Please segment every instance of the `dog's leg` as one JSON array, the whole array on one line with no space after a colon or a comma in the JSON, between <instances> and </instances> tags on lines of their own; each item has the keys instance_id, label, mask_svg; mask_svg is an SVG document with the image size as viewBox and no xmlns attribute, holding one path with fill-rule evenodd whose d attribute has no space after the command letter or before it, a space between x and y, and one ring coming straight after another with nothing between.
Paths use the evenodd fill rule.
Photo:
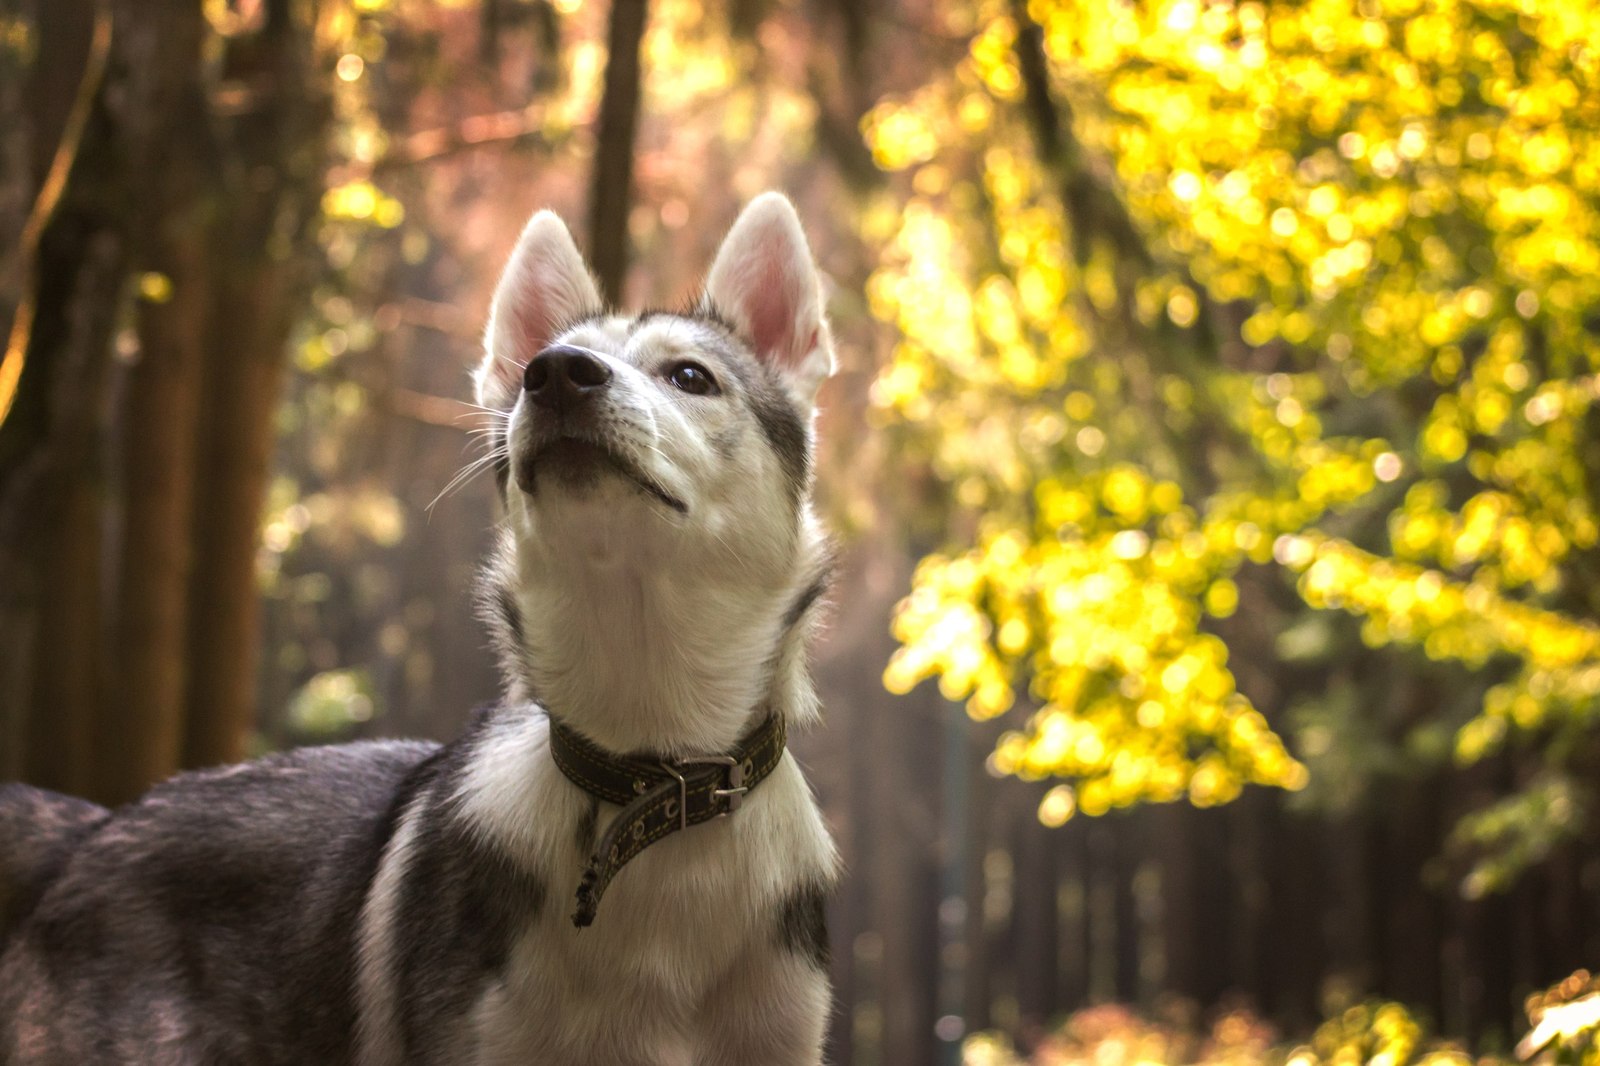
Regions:
<instances>
[{"instance_id":1,"label":"dog's leg","mask_svg":"<svg viewBox=\"0 0 1600 1066\"><path fill-rule=\"evenodd\" d=\"M819 1066L830 1004L827 975L815 958L783 948L775 953L763 953L737 966L712 995L702 1010L702 1048L698 1061L706 1066L748 1066L757 1062L766 1066Z\"/></svg>"}]
</instances>

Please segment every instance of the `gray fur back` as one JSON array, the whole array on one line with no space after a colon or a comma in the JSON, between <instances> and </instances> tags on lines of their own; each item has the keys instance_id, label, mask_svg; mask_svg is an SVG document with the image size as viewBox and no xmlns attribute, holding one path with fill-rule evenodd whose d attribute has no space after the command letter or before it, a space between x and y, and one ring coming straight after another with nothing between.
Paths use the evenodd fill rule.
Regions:
<instances>
[{"instance_id":1,"label":"gray fur back","mask_svg":"<svg viewBox=\"0 0 1600 1066\"><path fill-rule=\"evenodd\" d=\"M354 1021L355 942L360 910L408 776L436 750L432 744L385 742L297 750L239 766L180 775L115 813L17 786L0 791L0 840L28 842L20 864L8 856L3 873L25 887L6 913L28 912L0 953L0 1064L42 1063L324 1063L348 1061ZM55 829L18 833L42 813Z\"/></svg>"},{"instance_id":2,"label":"gray fur back","mask_svg":"<svg viewBox=\"0 0 1600 1066\"><path fill-rule=\"evenodd\" d=\"M110 815L106 809L90 802L18 784L0 784L0 951L11 933L31 910L77 844Z\"/></svg>"}]
</instances>

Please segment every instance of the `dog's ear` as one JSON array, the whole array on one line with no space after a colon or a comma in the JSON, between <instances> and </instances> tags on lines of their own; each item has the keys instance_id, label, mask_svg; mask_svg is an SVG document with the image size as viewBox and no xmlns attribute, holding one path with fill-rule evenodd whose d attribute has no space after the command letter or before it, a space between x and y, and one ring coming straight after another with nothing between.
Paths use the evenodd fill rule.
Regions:
<instances>
[{"instance_id":1,"label":"dog's ear","mask_svg":"<svg viewBox=\"0 0 1600 1066\"><path fill-rule=\"evenodd\" d=\"M540 210L527 223L501 277L492 301L486 337L486 355L475 376L478 404L500 411L513 407L522 387L523 367L565 327L586 316L599 312L604 304L565 224L552 211Z\"/></svg>"},{"instance_id":2,"label":"dog's ear","mask_svg":"<svg viewBox=\"0 0 1600 1066\"><path fill-rule=\"evenodd\" d=\"M831 338L823 311L820 278L794 208L784 195L769 191L749 202L720 246L707 280L704 299L707 306L724 317L753 348L759 358L779 371L792 396L808 411L813 404L818 387L835 369Z\"/></svg>"}]
</instances>

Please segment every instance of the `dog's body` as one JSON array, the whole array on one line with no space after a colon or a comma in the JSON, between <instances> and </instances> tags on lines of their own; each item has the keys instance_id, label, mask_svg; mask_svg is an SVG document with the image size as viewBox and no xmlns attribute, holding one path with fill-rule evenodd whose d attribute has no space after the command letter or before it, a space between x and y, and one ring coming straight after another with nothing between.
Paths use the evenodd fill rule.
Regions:
<instances>
[{"instance_id":1,"label":"dog's body","mask_svg":"<svg viewBox=\"0 0 1600 1066\"><path fill-rule=\"evenodd\" d=\"M14 785L1 791L0 873L0 1063L481 1064L818 1064L828 1005L822 906L835 874L834 850L799 768L788 754L732 815L666 835L619 870L588 929L572 925L573 890L619 807L596 799L559 770L551 757L551 716L605 751L674 758L730 752L768 714L804 724L818 713L803 651L827 569L827 548L808 507L811 400L833 361L814 268L788 201L769 194L750 204L719 252L700 308L685 315L606 316L564 226L544 212L529 222L495 298L478 398L495 416L492 450L508 510L502 547L490 565L485 602L510 677L509 697L448 746L386 741L298 751L231 768L182 775L114 813Z\"/></svg>"}]
</instances>

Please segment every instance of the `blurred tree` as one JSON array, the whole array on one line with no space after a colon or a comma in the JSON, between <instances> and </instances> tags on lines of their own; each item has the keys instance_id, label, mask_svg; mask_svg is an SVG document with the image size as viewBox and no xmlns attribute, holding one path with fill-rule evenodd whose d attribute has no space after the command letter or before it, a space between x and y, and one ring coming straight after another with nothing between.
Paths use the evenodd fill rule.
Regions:
<instances>
[{"instance_id":1,"label":"blurred tree","mask_svg":"<svg viewBox=\"0 0 1600 1066\"><path fill-rule=\"evenodd\" d=\"M1597 545L1600 194L1600 17L1588 5L1408 0L1347 4L1036 2L953 5L944 18L971 46L955 70L876 107L865 124L878 163L908 174L910 200L868 222L886 250L868 295L905 338L874 390L882 411L904 418L968 515L957 543L925 560L895 623L902 644L885 677L898 692L933 674L979 718L1006 712L1020 683L1030 690L1028 725L1001 737L991 764L1005 774L1069 777L1039 807L1048 823L1149 799L1225 803L1249 781L1301 789L1308 776L1237 683L1229 659L1279 660L1273 704L1318 706L1337 633L1306 609L1352 614L1367 646L1420 650L1390 659L1433 691L1402 733L1425 748L1453 728L1456 760L1474 764L1518 733L1534 738L1543 757L1520 775L1529 789L1461 831L1500 858L1478 866L1467 887L1479 892L1585 824L1600 686ZM1368 672L1357 713L1390 703L1392 672Z\"/></svg>"},{"instance_id":2,"label":"blurred tree","mask_svg":"<svg viewBox=\"0 0 1600 1066\"><path fill-rule=\"evenodd\" d=\"M614 0L609 13L604 87L599 113L589 203L589 257L604 300L620 301L627 264L635 146L643 81L640 68L640 56L648 13L648 0Z\"/></svg>"},{"instance_id":3,"label":"blurred tree","mask_svg":"<svg viewBox=\"0 0 1600 1066\"><path fill-rule=\"evenodd\" d=\"M379 341L405 317L390 290L433 293L427 271L449 269L382 180L420 202L431 187L413 174L485 148L559 145L596 94L586 85L567 97L559 14L573 4L394 5L385 0L251 0L133 9L83 2L33 4L4 23L0 106L19 121L7 142L2 221L27 237L3 266L14 326L0 378L0 564L10 576L0 602L0 772L107 800L125 800L178 768L240 758L258 725L261 577L277 596L276 557L315 520L355 533L361 551L393 547L405 531L396 497L369 485L350 495L298 491L344 460L372 454L359 419L372 389L383 408L457 437L465 409L437 395L454 392L464 361L443 359L420 389L395 386L392 366L341 361L346 353L398 354ZM390 612L381 639L394 646L420 607L372 596L377 570L342 551L337 561L358 584L349 601ZM283 429L315 424L314 455L291 455L291 478L267 488ZM263 732L278 742L329 736L339 730L282 728L275 713ZM345 618L319 612L306 625L329 650ZM289 721L327 724L330 699L279 703L322 709ZM473 79L460 41L495 61ZM290 405L279 407L291 354L299 371ZM480 550L481 515L460 547L470 561ZM618 90L623 109L638 110L638 77ZM475 328L435 316L433 324L459 340ZM460 709L488 696L472 672ZM325 682L320 690L366 699L365 688ZM460 567L439 576L452 589L467 583ZM285 661L304 645L272 643ZM425 453L450 458L434 435ZM614 203L626 237L627 202ZM428 498L449 478L436 472ZM302 588L324 588L320 572Z\"/></svg>"},{"instance_id":4,"label":"blurred tree","mask_svg":"<svg viewBox=\"0 0 1600 1066\"><path fill-rule=\"evenodd\" d=\"M7 140L6 203L13 206L5 249L5 304L11 319L0 367L0 561L9 576L0 594L0 738L0 770L10 777L30 772L63 781L71 764L86 762L88 691L94 684L94 670L46 670L37 687L58 709L38 723L40 746L26 759L27 710L41 628L73 637L97 637L94 592L97 559L84 549L81 531L98 504L94 424L104 369L84 351L104 350L111 331L123 252L113 237L96 236L94 220L50 229L52 220L72 217L71 207L63 210L68 178L83 149L110 55L110 10L63 5L50 8L38 24L22 20L6 25L4 74ZM45 571L59 572L61 558L75 558L83 581L43 596ZM39 336L52 338L57 346L39 345L27 395L17 403L17 389L30 346ZM78 263L48 277L38 268L46 255ZM83 292L79 313L69 321L63 306L77 288ZM73 387L81 385L88 406L73 406Z\"/></svg>"},{"instance_id":5,"label":"blurred tree","mask_svg":"<svg viewBox=\"0 0 1600 1066\"><path fill-rule=\"evenodd\" d=\"M9 577L1 625L8 637L0 669L8 771L103 800L123 801L179 767L237 757L252 712L257 600L253 593L258 518L271 452L282 353L305 290L327 120L312 10L285 0L204 9L188 3L83 3L43 3L8 26L7 42L25 61L29 107L19 115L38 162L23 187L36 206L37 242L21 241L11 269L22 280L0 380L0 563Z\"/></svg>"}]
</instances>

